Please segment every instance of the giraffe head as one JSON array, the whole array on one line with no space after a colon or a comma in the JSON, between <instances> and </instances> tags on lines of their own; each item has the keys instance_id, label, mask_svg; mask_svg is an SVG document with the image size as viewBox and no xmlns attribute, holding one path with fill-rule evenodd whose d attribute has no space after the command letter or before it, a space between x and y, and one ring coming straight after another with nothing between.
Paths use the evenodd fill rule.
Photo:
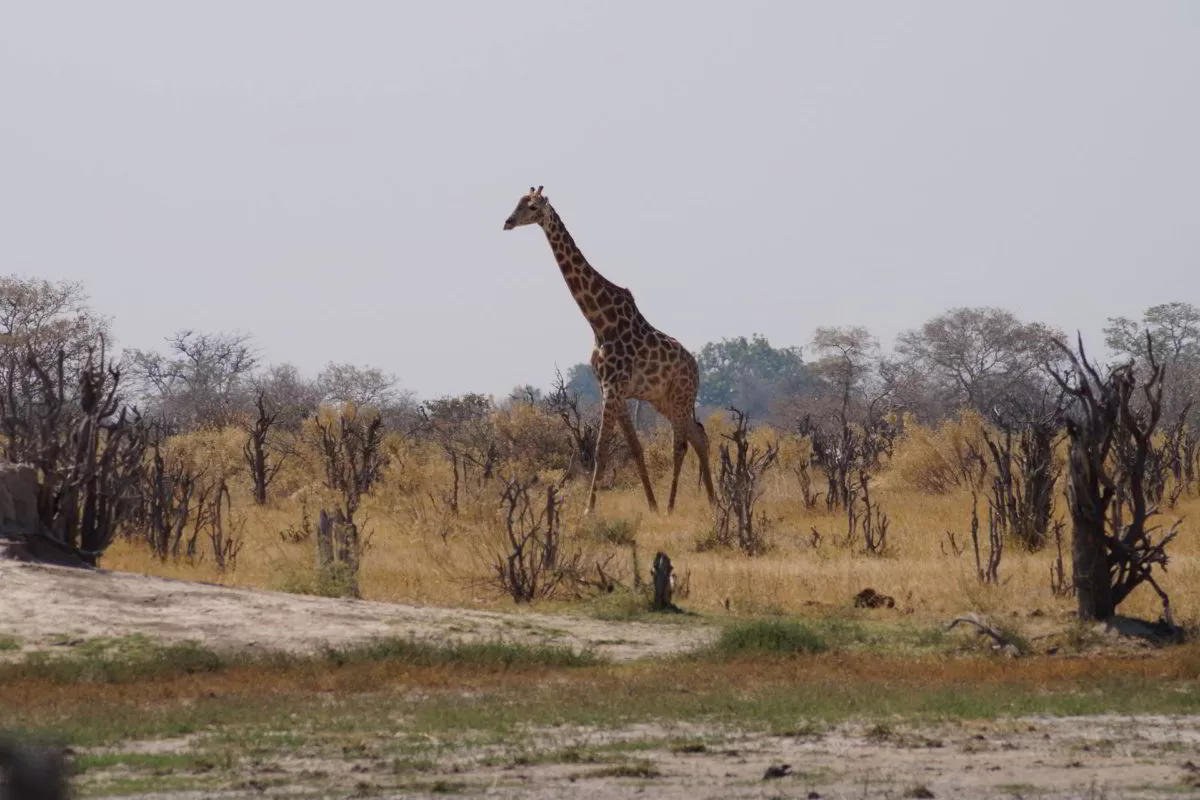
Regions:
<instances>
[{"instance_id":1,"label":"giraffe head","mask_svg":"<svg viewBox=\"0 0 1200 800\"><path fill-rule=\"evenodd\" d=\"M510 230L516 227L529 224L541 224L545 217L544 213L548 205L548 201L542 193L543 187L530 188L529 192L520 198L515 209L506 220L504 224L504 230Z\"/></svg>"}]
</instances>

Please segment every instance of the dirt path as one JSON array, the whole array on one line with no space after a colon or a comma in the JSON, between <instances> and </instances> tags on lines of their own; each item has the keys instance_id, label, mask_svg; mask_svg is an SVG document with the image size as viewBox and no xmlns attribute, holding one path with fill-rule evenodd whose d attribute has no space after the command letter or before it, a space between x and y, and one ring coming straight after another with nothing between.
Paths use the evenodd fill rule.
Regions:
<instances>
[{"instance_id":1,"label":"dirt path","mask_svg":"<svg viewBox=\"0 0 1200 800\"><path fill-rule=\"evenodd\" d=\"M431 638L440 640L553 643L578 649L590 645L600 654L618 661L670 654L702 645L715 634L711 626L608 622L578 617L455 609L317 597L229 587L100 570L85 570L0 560L0 637L15 638L21 647L10 654L55 647L71 641L142 634L164 641L193 640L214 648L306 651L325 645L338 646L384 636Z\"/></svg>"}]
</instances>

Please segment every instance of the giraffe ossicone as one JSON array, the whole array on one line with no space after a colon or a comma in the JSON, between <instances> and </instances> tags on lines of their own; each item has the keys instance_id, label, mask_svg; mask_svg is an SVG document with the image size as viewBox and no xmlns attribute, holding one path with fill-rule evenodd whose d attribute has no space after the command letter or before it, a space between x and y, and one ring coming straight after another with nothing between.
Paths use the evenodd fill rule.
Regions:
<instances>
[{"instance_id":1,"label":"giraffe ossicone","mask_svg":"<svg viewBox=\"0 0 1200 800\"><path fill-rule=\"evenodd\" d=\"M652 326L639 311L630 291L609 281L588 263L540 187L531 187L504 223L504 230L532 224L542 227L570 292L594 332L595 341L590 362L602 392L602 410L595 463L589 487L586 514L594 510L598 478L606 467L610 440L616 428L621 428L634 459L650 510L658 510L643 451L625 401L633 399L647 401L672 424L674 440L673 476L668 503L668 513L674 510L680 472L689 444L698 456L701 481L711 505L715 500L709 460L709 439L695 412L700 373L694 356L675 339Z\"/></svg>"}]
</instances>

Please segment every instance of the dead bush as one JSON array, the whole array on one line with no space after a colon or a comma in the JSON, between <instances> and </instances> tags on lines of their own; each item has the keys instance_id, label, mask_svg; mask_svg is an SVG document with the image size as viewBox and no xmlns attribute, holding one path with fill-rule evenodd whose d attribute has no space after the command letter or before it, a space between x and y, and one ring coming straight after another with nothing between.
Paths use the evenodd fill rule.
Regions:
<instances>
[{"instance_id":1,"label":"dead bush","mask_svg":"<svg viewBox=\"0 0 1200 800\"><path fill-rule=\"evenodd\" d=\"M537 487L537 480L525 481L514 478L507 481L501 495L501 544L490 554L494 583L517 603L527 603L537 599L545 599L575 588L583 572L582 554L577 550L564 548L562 540L561 508L564 501L560 485L553 484Z\"/></svg>"},{"instance_id":2,"label":"dead bush","mask_svg":"<svg viewBox=\"0 0 1200 800\"><path fill-rule=\"evenodd\" d=\"M348 405L336 412L326 409L312 420L314 442L319 449L325 478L325 488L334 494L338 506L331 511L325 507L320 510L316 532L318 576L322 579L337 571L348 595L359 597L358 577L362 556L368 546L369 538L362 535L359 522L355 518L363 496L370 492L388 465L388 456L383 450L383 422L377 411L361 411Z\"/></svg>"},{"instance_id":3,"label":"dead bush","mask_svg":"<svg viewBox=\"0 0 1200 800\"><path fill-rule=\"evenodd\" d=\"M146 443L146 427L137 411L121 405L122 373L106 355L103 338L87 348L80 360L70 360L62 347L49 364L31 347L22 362L15 359L8 365L4 388L0 392L0 427L7 461L33 465L39 472L37 511L43 531L25 531L29 536L45 532L55 541L93 565L135 511Z\"/></svg>"},{"instance_id":4,"label":"dead bush","mask_svg":"<svg viewBox=\"0 0 1200 800\"><path fill-rule=\"evenodd\" d=\"M757 506L763 492L762 481L765 474L776 464L779 452L778 445L769 443L762 447L752 446L749 441L749 416L739 409L730 407L735 429L731 434L721 434L728 441L720 444L713 528L708 538L698 543L698 550L736 547L747 555L759 555L768 551L768 543L765 537L768 521L765 512L758 511Z\"/></svg>"}]
</instances>

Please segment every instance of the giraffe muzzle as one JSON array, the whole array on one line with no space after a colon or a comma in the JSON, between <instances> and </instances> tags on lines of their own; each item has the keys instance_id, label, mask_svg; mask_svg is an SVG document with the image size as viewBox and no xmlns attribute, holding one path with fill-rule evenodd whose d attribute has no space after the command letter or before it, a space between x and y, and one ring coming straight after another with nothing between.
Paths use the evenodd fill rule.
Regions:
<instances>
[{"instance_id":1,"label":"giraffe muzzle","mask_svg":"<svg viewBox=\"0 0 1200 800\"><path fill-rule=\"evenodd\" d=\"M515 228L515 223L514 219L510 217L510 218L505 221L503 229L506 231Z\"/></svg>"}]
</instances>

